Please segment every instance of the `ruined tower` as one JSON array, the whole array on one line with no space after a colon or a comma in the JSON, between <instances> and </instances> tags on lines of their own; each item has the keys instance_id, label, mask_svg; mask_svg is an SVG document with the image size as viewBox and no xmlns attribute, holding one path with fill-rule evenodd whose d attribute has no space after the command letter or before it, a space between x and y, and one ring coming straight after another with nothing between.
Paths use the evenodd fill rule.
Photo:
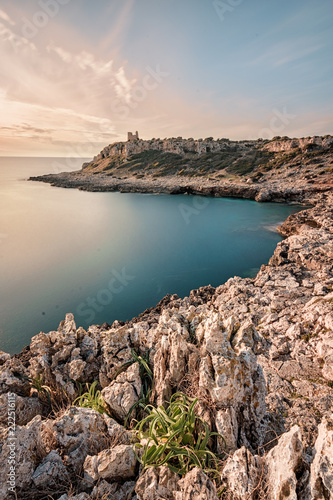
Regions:
<instances>
[{"instance_id":1,"label":"ruined tower","mask_svg":"<svg viewBox=\"0 0 333 500\"><path fill-rule=\"evenodd\" d=\"M138 132L137 130L135 133L135 134L130 133L132 132L128 132L128 141L137 141L139 139Z\"/></svg>"}]
</instances>

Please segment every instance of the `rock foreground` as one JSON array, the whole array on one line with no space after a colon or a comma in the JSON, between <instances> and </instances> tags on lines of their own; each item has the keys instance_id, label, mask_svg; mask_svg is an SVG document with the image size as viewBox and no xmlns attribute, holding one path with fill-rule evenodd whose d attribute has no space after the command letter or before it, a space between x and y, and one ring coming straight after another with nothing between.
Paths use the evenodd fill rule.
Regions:
<instances>
[{"instance_id":1,"label":"rock foreground","mask_svg":"<svg viewBox=\"0 0 333 500\"><path fill-rule=\"evenodd\" d=\"M0 486L0 499L13 498L9 487L12 434L8 424L8 411L15 398L15 469L17 498L91 499L160 499L181 500L218 499L217 491L212 481L197 467L181 477L164 466L140 471L133 450L132 433L123 426L124 418L142 390L139 368L136 362L117 376L117 369L132 359L131 348L142 354L151 348L154 382L153 401L158 404L168 401L172 393L179 390L199 398L197 410L211 428L225 436L227 455L221 464L220 477L225 488L222 498L239 500L267 498L271 500L295 499L333 499L333 193L327 189L307 195L306 200L314 207L290 216L279 229L287 238L279 243L267 266L263 265L255 279L234 277L215 289L209 286L192 291L189 297L181 299L174 295L165 297L156 307L125 323L77 328L72 314L68 314L56 332L40 333L33 338L30 345L18 355L0 354L0 409L1 441L0 468L4 479ZM114 418L90 409L70 405L78 394L78 384L98 380L102 389L101 395ZM44 385L59 395L59 408L51 416L45 402L27 379L40 380L41 375Z\"/></svg>"}]
</instances>

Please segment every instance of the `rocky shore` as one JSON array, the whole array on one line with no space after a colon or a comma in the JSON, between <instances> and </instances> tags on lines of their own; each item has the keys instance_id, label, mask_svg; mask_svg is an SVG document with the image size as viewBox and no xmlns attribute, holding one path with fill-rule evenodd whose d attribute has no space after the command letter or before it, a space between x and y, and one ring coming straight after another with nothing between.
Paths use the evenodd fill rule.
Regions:
<instances>
[{"instance_id":1,"label":"rocky shore","mask_svg":"<svg viewBox=\"0 0 333 500\"><path fill-rule=\"evenodd\" d=\"M77 171L31 177L30 180L49 183L53 186L91 191L112 191L146 193L189 194L208 196L248 198L258 201L306 202L313 194L330 191L333 187L333 136L301 138L297 139L280 138L269 141L229 141L225 139L214 141L210 138L198 141L181 139L172 139L117 143L108 146L89 163L84 163L82 169Z\"/></svg>"},{"instance_id":2,"label":"rocky shore","mask_svg":"<svg viewBox=\"0 0 333 500\"><path fill-rule=\"evenodd\" d=\"M68 314L56 332L39 333L21 353L13 356L0 352L0 415L1 435L0 466L4 480L0 487L0 499L12 498L10 479L15 480L17 499L124 499L217 500L218 496L233 500L333 499L333 193L326 172L312 185L287 175L298 167L281 166L280 180L267 177L265 187L234 183L247 198L270 199L289 199L311 203L312 207L289 217L278 230L287 238L279 243L267 266L263 265L254 279L234 277L215 289L209 286L194 290L184 300L169 294L154 308L125 323L77 328L72 314ZM133 450L133 444L138 438L132 426L124 424L129 411L139 400L144 383L139 361L133 360L133 351L144 358L149 351L153 382L150 400L153 405L166 404L177 390L199 400L194 409L211 430L224 436L210 441L206 445L219 456L218 477L213 477L196 466L182 476L164 465L142 469ZM83 386L98 381L100 391L95 407L73 404ZM16 430L10 427L9 413L15 410ZM325 150L325 169L330 169L331 153ZM235 196L232 186L227 193ZM100 413L101 404L107 412ZM199 183L204 189L206 180Z\"/></svg>"}]
</instances>

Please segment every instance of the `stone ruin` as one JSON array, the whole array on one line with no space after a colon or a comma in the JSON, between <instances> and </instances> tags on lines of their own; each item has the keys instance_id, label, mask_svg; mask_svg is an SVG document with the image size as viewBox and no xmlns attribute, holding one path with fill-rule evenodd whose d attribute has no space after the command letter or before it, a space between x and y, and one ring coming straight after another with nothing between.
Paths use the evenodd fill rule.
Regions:
<instances>
[{"instance_id":1,"label":"stone ruin","mask_svg":"<svg viewBox=\"0 0 333 500\"><path fill-rule=\"evenodd\" d=\"M128 132L128 141L135 141L139 140L138 131L136 131L135 134L132 134L132 132Z\"/></svg>"}]
</instances>

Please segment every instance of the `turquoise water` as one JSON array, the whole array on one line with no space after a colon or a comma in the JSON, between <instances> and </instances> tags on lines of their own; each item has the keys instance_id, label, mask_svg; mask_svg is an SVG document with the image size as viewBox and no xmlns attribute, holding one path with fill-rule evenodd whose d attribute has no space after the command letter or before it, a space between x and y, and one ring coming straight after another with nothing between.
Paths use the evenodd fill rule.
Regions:
<instances>
[{"instance_id":1,"label":"turquoise water","mask_svg":"<svg viewBox=\"0 0 333 500\"><path fill-rule=\"evenodd\" d=\"M80 168L83 158L70 163L64 159L28 158L0 158L0 349L9 352L17 352L30 342L31 337L41 331L55 330L67 311L73 312L77 323L85 328L90 324L112 323L115 319L126 320L153 306L168 293L176 293L181 297L187 296L191 289L210 284L216 287L234 275L253 276L261 265L268 262L280 237L273 229L290 214L296 212L300 207L268 203L262 204L247 200L208 198L181 196L108 193L92 193L52 187L46 184L26 181L28 176Z\"/></svg>"}]
</instances>

